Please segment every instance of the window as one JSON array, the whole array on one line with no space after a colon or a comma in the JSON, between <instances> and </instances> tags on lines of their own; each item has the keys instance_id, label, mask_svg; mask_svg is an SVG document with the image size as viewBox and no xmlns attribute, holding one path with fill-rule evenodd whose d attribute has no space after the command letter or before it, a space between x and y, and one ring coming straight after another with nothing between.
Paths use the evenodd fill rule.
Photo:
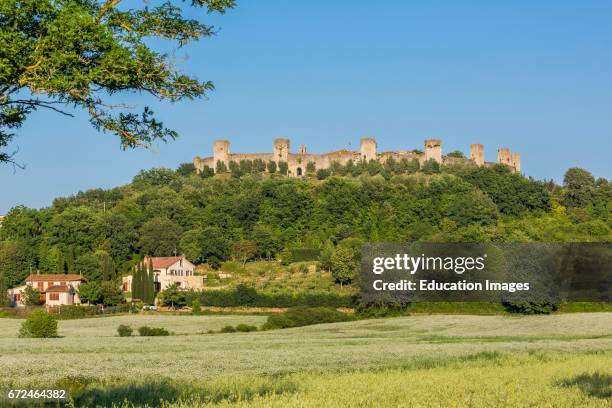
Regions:
<instances>
[{"instance_id":1,"label":"window","mask_svg":"<svg viewBox=\"0 0 612 408\"><path fill-rule=\"evenodd\" d=\"M42 282L38 282L37 286L39 290L42 290L44 287L44 283Z\"/></svg>"},{"instance_id":2,"label":"window","mask_svg":"<svg viewBox=\"0 0 612 408\"><path fill-rule=\"evenodd\" d=\"M59 299L59 293L50 293L49 295L49 299L52 300L58 301Z\"/></svg>"},{"instance_id":3,"label":"window","mask_svg":"<svg viewBox=\"0 0 612 408\"><path fill-rule=\"evenodd\" d=\"M21 300L21 294L17 293L16 295L15 293L15 301L18 302Z\"/></svg>"}]
</instances>

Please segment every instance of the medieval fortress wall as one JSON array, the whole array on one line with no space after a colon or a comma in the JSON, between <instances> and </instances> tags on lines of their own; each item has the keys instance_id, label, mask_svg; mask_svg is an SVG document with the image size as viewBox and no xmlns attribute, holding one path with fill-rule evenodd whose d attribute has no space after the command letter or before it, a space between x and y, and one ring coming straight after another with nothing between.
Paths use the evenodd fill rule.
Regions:
<instances>
[{"instance_id":1,"label":"medieval fortress wall","mask_svg":"<svg viewBox=\"0 0 612 408\"><path fill-rule=\"evenodd\" d=\"M359 151L341 150L318 154L307 153L305 145L301 145L297 153L292 153L289 139L279 138L274 140L272 152L268 153L254 153L238 154L230 152L230 142L226 140L216 140L213 145L213 157L194 157L193 163L199 173L207 166L216 171L218 162L223 162L227 168L230 162L239 162L245 160L261 160L266 163L273 161L277 163L284 162L288 163L288 175L299 177L305 175L308 163L313 163L317 170L329 168L335 162L344 165L351 160L356 163L362 160L368 161L376 160L382 163L392 157L397 161L404 159L410 160L417 159L421 165L428 160L432 160L440 164L470 164L480 166L491 166L497 163L484 162L484 146L480 144L470 144L470 158L461 158L443 155L442 148L442 141L438 139L429 139L424 141L424 150L402 150L386 152L377 152L377 144L375 138L361 138ZM515 172L520 173L521 168L519 152L511 152L509 148L498 148L498 163L508 166Z\"/></svg>"}]
</instances>

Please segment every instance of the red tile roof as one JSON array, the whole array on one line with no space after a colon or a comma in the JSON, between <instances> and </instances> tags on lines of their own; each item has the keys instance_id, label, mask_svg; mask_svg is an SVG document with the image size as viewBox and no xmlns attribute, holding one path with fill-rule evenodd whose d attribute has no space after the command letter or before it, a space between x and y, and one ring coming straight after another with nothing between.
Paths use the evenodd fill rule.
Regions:
<instances>
[{"instance_id":1,"label":"red tile roof","mask_svg":"<svg viewBox=\"0 0 612 408\"><path fill-rule=\"evenodd\" d=\"M58 285L60 286L51 286L46 289L46 292L70 292L72 291L72 287L70 286L64 286Z\"/></svg>"},{"instance_id":2,"label":"red tile roof","mask_svg":"<svg viewBox=\"0 0 612 408\"><path fill-rule=\"evenodd\" d=\"M42 281L78 281L85 280L81 275L75 274L44 274L40 275L39 274L35 275L31 275L25 280L29 282Z\"/></svg>"},{"instance_id":3,"label":"red tile roof","mask_svg":"<svg viewBox=\"0 0 612 408\"><path fill-rule=\"evenodd\" d=\"M147 269L149 265L149 260L152 259L153 263L153 269L165 269L184 258L179 256L175 257L145 257L144 262Z\"/></svg>"}]
</instances>

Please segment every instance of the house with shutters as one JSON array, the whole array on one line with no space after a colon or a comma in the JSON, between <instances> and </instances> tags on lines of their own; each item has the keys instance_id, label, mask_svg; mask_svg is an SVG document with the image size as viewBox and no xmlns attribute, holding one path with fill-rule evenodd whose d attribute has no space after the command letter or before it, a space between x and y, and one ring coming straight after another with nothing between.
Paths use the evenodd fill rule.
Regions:
<instances>
[{"instance_id":1,"label":"house with shutters","mask_svg":"<svg viewBox=\"0 0 612 408\"><path fill-rule=\"evenodd\" d=\"M151 261L153 266L155 291L158 292L164 290L175 283L181 290L202 290L204 286L204 277L194 275L195 265L189 261L184 256L166 257L150 257L146 256L144 260L144 265L148 268ZM124 292L132 292L132 281L133 275L123 277L122 288Z\"/></svg>"},{"instance_id":2,"label":"house with shutters","mask_svg":"<svg viewBox=\"0 0 612 408\"><path fill-rule=\"evenodd\" d=\"M81 275L75 274L42 274L38 273L27 277L25 285L20 286L9 290L9 297L13 305L18 306L24 306L24 292L27 286L32 287L40 292L41 296L41 303L48 307L55 306L81 304L78 292L78 286L86 281Z\"/></svg>"}]
</instances>

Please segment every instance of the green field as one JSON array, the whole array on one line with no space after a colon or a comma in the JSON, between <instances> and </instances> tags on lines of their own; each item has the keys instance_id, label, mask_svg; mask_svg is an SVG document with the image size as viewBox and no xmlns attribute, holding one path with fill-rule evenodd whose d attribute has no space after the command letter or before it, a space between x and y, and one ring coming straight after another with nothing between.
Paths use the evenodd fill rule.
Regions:
<instances>
[{"instance_id":1,"label":"green field","mask_svg":"<svg viewBox=\"0 0 612 408\"><path fill-rule=\"evenodd\" d=\"M58 339L19 339L16 334L21 320L0 318L0 388L48 388L54 386L68 388L80 404L105 406L111 401L127 401L136 406L158 406L161 397L177 407L200 406L207 402L261 406L554 406L609 406L611 401L612 365L612 313L574 313L545 316L414 316L319 325L292 329L251 333L205 334L209 330L218 330L226 325L243 323L261 325L266 319L262 316L126 316L60 321ZM174 331L174 336L150 338L118 338L115 329L120 324L159 326Z\"/></svg>"}]
</instances>

